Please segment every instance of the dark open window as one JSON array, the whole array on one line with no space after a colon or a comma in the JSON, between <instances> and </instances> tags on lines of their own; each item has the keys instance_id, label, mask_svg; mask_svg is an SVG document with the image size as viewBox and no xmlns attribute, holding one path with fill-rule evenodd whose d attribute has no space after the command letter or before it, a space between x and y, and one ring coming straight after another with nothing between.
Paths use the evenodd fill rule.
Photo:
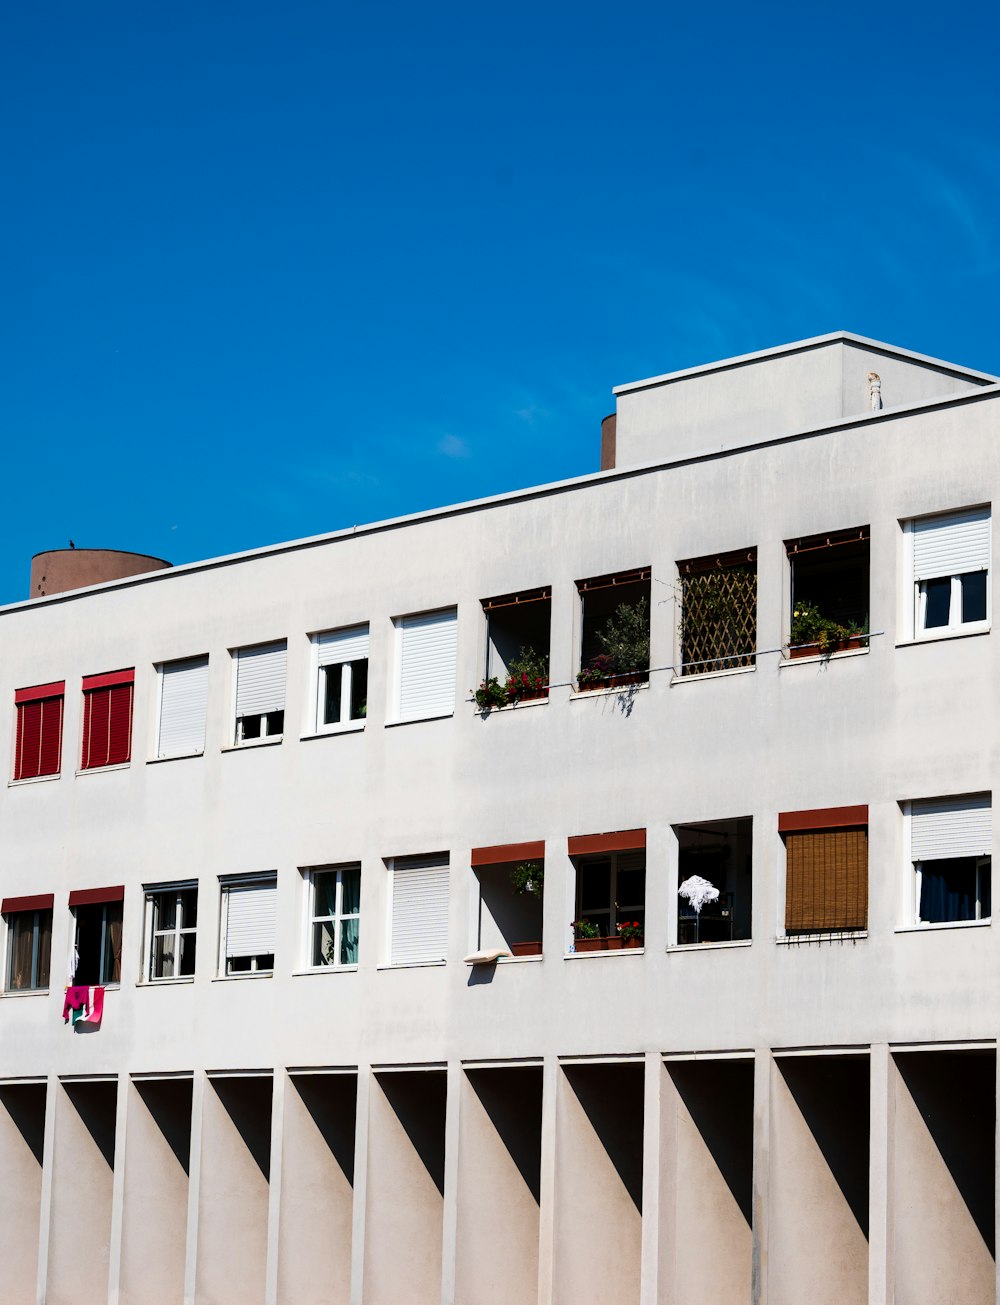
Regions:
<instances>
[{"instance_id":1,"label":"dark open window","mask_svg":"<svg viewBox=\"0 0 1000 1305\"><path fill-rule=\"evenodd\" d=\"M487 623L486 679L494 678L506 688L510 702L548 696L551 629L551 587L546 587L482 600Z\"/></svg>"},{"instance_id":2,"label":"dark open window","mask_svg":"<svg viewBox=\"0 0 1000 1305\"><path fill-rule=\"evenodd\" d=\"M752 902L752 819L742 818L678 826L678 943L682 945L750 939ZM704 882L718 894L713 897L700 881Z\"/></svg>"},{"instance_id":3,"label":"dark open window","mask_svg":"<svg viewBox=\"0 0 1000 1305\"><path fill-rule=\"evenodd\" d=\"M534 842L472 849L472 868L479 885L479 920L478 945L480 949L505 948L515 956L541 955L544 881L544 842Z\"/></svg>"},{"instance_id":4,"label":"dark open window","mask_svg":"<svg viewBox=\"0 0 1000 1305\"><path fill-rule=\"evenodd\" d=\"M866 526L843 531L795 539L786 543L791 570L791 611L789 644L791 656L823 655L867 646L869 630L869 578L870 528Z\"/></svg>"},{"instance_id":5,"label":"dark open window","mask_svg":"<svg viewBox=\"0 0 1000 1305\"><path fill-rule=\"evenodd\" d=\"M69 904L75 919L75 945L78 958L73 982L77 985L100 986L120 983L121 973L123 904L124 888L120 886L91 890L77 890L70 893Z\"/></svg>"},{"instance_id":6,"label":"dark open window","mask_svg":"<svg viewBox=\"0 0 1000 1305\"><path fill-rule=\"evenodd\" d=\"M652 569L646 568L578 581L582 607L581 667L577 677L578 689L583 690L617 687L648 681L650 660L649 637L649 611Z\"/></svg>"}]
</instances>

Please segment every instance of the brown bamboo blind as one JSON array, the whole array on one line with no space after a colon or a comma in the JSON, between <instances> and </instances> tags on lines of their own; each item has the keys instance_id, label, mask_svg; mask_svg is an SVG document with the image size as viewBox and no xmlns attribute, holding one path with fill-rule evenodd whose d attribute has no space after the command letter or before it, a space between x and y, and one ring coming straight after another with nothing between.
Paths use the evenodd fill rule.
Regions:
<instances>
[{"instance_id":1,"label":"brown bamboo blind","mask_svg":"<svg viewBox=\"0 0 1000 1305\"><path fill-rule=\"evenodd\" d=\"M827 932L865 929L867 925L868 863L866 828L793 832L786 835L786 901L785 932Z\"/></svg>"}]
</instances>

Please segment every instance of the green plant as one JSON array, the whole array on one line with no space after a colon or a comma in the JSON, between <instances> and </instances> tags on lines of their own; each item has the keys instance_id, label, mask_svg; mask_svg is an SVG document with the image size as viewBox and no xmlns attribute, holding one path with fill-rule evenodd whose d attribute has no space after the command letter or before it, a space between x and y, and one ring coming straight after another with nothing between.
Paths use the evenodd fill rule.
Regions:
<instances>
[{"instance_id":1,"label":"green plant","mask_svg":"<svg viewBox=\"0 0 1000 1305\"><path fill-rule=\"evenodd\" d=\"M493 676L483 680L478 689L473 691L473 696L478 708L485 713L495 708L499 708L507 705L509 700L506 687L499 682L497 678Z\"/></svg>"},{"instance_id":2,"label":"green plant","mask_svg":"<svg viewBox=\"0 0 1000 1305\"><path fill-rule=\"evenodd\" d=\"M522 646L517 656L510 664L505 688L509 700L514 703L523 697L541 694L547 692L549 680L548 661L547 655L538 654L529 646Z\"/></svg>"},{"instance_id":3,"label":"green plant","mask_svg":"<svg viewBox=\"0 0 1000 1305\"><path fill-rule=\"evenodd\" d=\"M605 653L601 653L590 659L589 663L578 672L576 677L578 688L583 689L591 687L603 687L610 679L614 673L612 657Z\"/></svg>"},{"instance_id":4,"label":"green plant","mask_svg":"<svg viewBox=\"0 0 1000 1305\"><path fill-rule=\"evenodd\" d=\"M589 921L581 919L572 922L572 926L574 930L575 937L579 939L592 939L600 937L599 927Z\"/></svg>"},{"instance_id":5,"label":"green plant","mask_svg":"<svg viewBox=\"0 0 1000 1305\"><path fill-rule=\"evenodd\" d=\"M798 603L793 610L790 632L790 642L792 646L807 644L816 644L821 653L834 650L843 642L862 633L858 627L846 626L823 615L815 605L806 603Z\"/></svg>"},{"instance_id":6,"label":"green plant","mask_svg":"<svg viewBox=\"0 0 1000 1305\"><path fill-rule=\"evenodd\" d=\"M612 675L648 671L650 647L648 603L643 597L636 604L622 603L606 621L603 628L597 632L597 638L610 662Z\"/></svg>"},{"instance_id":7,"label":"green plant","mask_svg":"<svg viewBox=\"0 0 1000 1305\"><path fill-rule=\"evenodd\" d=\"M541 899L543 893L544 873L543 861L527 861L517 865L510 871L510 880L513 891L517 894L529 894Z\"/></svg>"}]
</instances>

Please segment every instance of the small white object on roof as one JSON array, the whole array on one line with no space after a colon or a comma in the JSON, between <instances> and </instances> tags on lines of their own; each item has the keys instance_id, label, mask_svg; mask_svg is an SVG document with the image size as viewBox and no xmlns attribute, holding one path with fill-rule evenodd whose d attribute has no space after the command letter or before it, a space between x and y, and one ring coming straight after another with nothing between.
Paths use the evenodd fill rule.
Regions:
<instances>
[{"instance_id":1,"label":"small white object on roof","mask_svg":"<svg viewBox=\"0 0 1000 1305\"><path fill-rule=\"evenodd\" d=\"M717 900L720 895L719 890L703 877L695 875L688 878L680 886L678 890L679 895L688 899L696 914L700 914L701 909L706 903Z\"/></svg>"},{"instance_id":2,"label":"small white object on roof","mask_svg":"<svg viewBox=\"0 0 1000 1305\"><path fill-rule=\"evenodd\" d=\"M465 963L471 965L485 965L497 963L498 959L511 956L510 950L502 948L491 948L475 952L468 955L463 959Z\"/></svg>"}]
</instances>

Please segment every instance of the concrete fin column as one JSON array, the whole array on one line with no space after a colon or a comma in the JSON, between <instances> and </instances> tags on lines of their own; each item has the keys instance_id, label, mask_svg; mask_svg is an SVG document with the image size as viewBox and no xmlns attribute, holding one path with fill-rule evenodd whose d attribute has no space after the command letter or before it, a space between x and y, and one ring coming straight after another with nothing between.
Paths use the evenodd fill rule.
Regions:
<instances>
[{"instance_id":1,"label":"concrete fin column","mask_svg":"<svg viewBox=\"0 0 1000 1305\"><path fill-rule=\"evenodd\" d=\"M640 1062L563 1065L557 1109L556 1219L553 1305L573 1305L584 1299L591 1305L637 1305L640 1293L644 1064Z\"/></svg>"},{"instance_id":2,"label":"concrete fin column","mask_svg":"<svg viewBox=\"0 0 1000 1305\"><path fill-rule=\"evenodd\" d=\"M461 1092L457 1195L458 1210L455 1299L483 1305L507 1305L511 1300L531 1305L537 1300L543 1069L540 1065L474 1068L465 1071Z\"/></svg>"},{"instance_id":3,"label":"concrete fin column","mask_svg":"<svg viewBox=\"0 0 1000 1305\"><path fill-rule=\"evenodd\" d=\"M346 1305L350 1298L354 1167L357 1100L357 1074L352 1072L290 1073L284 1097L284 1118L281 1159L281 1193L278 1246L278 1305Z\"/></svg>"},{"instance_id":4,"label":"concrete fin column","mask_svg":"<svg viewBox=\"0 0 1000 1305\"><path fill-rule=\"evenodd\" d=\"M752 1248L754 1061L750 1058L669 1062L665 1065L661 1112L661 1183L671 1194L663 1203L661 1222L663 1229L659 1300L666 1305L700 1305L707 1301L725 1301L727 1305L750 1305L752 1297Z\"/></svg>"},{"instance_id":5,"label":"concrete fin column","mask_svg":"<svg viewBox=\"0 0 1000 1305\"><path fill-rule=\"evenodd\" d=\"M772 1073L769 1194L770 1206L768 1305L865 1305L868 1300L869 1140L870 1098L868 1055L776 1056Z\"/></svg>"},{"instance_id":6,"label":"concrete fin column","mask_svg":"<svg viewBox=\"0 0 1000 1305\"><path fill-rule=\"evenodd\" d=\"M193 1086L190 1077L133 1080L128 1087L120 1282L120 1305L180 1305L184 1296Z\"/></svg>"},{"instance_id":7,"label":"concrete fin column","mask_svg":"<svg viewBox=\"0 0 1000 1305\"><path fill-rule=\"evenodd\" d=\"M200 1305L261 1305L265 1297L270 1166L272 1079L270 1074L210 1076L205 1090L202 1121L196 1297Z\"/></svg>"},{"instance_id":8,"label":"concrete fin column","mask_svg":"<svg viewBox=\"0 0 1000 1305\"><path fill-rule=\"evenodd\" d=\"M80 1305L80 1301L103 1302L108 1296L118 1080L62 1081L56 1104L51 1215L49 1235L46 1305Z\"/></svg>"},{"instance_id":9,"label":"concrete fin column","mask_svg":"<svg viewBox=\"0 0 1000 1305\"><path fill-rule=\"evenodd\" d=\"M441 1290L447 1077L445 1069L376 1071L370 1085L363 1300L368 1305L439 1305Z\"/></svg>"},{"instance_id":10,"label":"concrete fin column","mask_svg":"<svg viewBox=\"0 0 1000 1305\"><path fill-rule=\"evenodd\" d=\"M895 1053L894 1169L893 1244L896 1301L910 1305L939 1305L953 1301L966 1305L993 1305L996 1289L995 1248L995 1182L996 1053L991 1050Z\"/></svg>"},{"instance_id":11,"label":"concrete fin column","mask_svg":"<svg viewBox=\"0 0 1000 1305\"><path fill-rule=\"evenodd\" d=\"M0 1263L3 1275L3 1299L6 1305L33 1305L36 1300L46 1101L46 1083L0 1084L0 1169L5 1177L0 1189Z\"/></svg>"}]
</instances>

